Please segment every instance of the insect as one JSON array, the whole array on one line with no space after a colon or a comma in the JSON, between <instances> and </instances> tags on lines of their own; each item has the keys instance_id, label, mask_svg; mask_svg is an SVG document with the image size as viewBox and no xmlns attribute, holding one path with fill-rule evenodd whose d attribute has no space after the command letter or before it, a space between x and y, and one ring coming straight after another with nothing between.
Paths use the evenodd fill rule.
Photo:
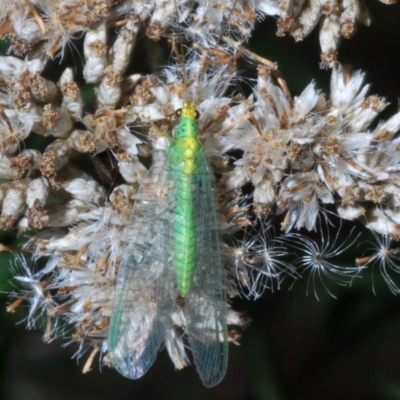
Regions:
<instances>
[{"instance_id":1,"label":"insect","mask_svg":"<svg viewBox=\"0 0 400 400\"><path fill-rule=\"evenodd\" d=\"M136 196L131 225L134 236L125 240L131 243L120 263L109 330L108 350L115 367L121 374L129 378L136 379L144 375L154 361L157 353L164 342L176 367L181 368L188 364L182 332L186 335L198 373L205 386L212 387L219 383L225 375L228 355L228 340L235 341L238 332L227 330L228 310L225 290L226 278L222 261L214 195L214 176L206 157L204 145L199 141L198 112L195 104L196 94L190 101L186 100L177 112L178 122L175 137L166 151L158 153ZM174 49L182 68L183 82L188 93L188 78L181 45L180 52ZM239 0L235 0L227 19L228 21ZM217 43L221 39L224 29L222 28ZM201 70L205 71L207 64L203 64Z\"/></svg>"},{"instance_id":2,"label":"insect","mask_svg":"<svg viewBox=\"0 0 400 400\"><path fill-rule=\"evenodd\" d=\"M222 379L226 371L228 347L226 320L227 310L225 294L223 286L224 276L220 255L216 213L213 195L213 175L206 158L203 145L199 142L196 119L197 111L194 103L184 103L182 109L178 110L179 120L176 138L165 154L165 158L157 161L148 173L137 196L133 217L142 220L137 227L138 235L133 240L129 256L121 262L115 294L115 301L110 324L109 347L115 367L122 375L135 379L141 377L151 365L175 317L183 319L186 333L197 369L205 386L214 386ZM153 188L149 195L149 187Z\"/></svg>"},{"instance_id":3,"label":"insect","mask_svg":"<svg viewBox=\"0 0 400 400\"><path fill-rule=\"evenodd\" d=\"M134 379L142 377L153 363L160 348L164 342L178 369L188 364L182 332L186 335L198 373L205 386L212 387L221 381L227 371L228 341L232 339L227 329L228 309L225 290L226 278L221 259L220 238L217 225L216 208L213 189L214 176L205 154L205 149L199 138L199 129L197 123L198 112L194 101L185 101L177 112L178 122L175 137L166 151L160 153L146 176L136 197L132 219L130 225L135 233L132 238L125 238L129 245L120 263L109 330L108 350L115 368L124 376ZM183 60L178 56L182 66L183 81L187 90L188 80Z\"/></svg>"}]
</instances>

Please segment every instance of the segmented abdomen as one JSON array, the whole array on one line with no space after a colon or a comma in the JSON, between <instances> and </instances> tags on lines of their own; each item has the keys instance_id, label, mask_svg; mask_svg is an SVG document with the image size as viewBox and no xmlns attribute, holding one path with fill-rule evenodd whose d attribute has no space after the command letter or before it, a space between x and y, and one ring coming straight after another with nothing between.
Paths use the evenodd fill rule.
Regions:
<instances>
[{"instance_id":1,"label":"segmented abdomen","mask_svg":"<svg viewBox=\"0 0 400 400\"><path fill-rule=\"evenodd\" d=\"M192 185L192 179L193 175L178 171L176 179L176 203L175 226L174 261L178 284L179 293L183 296L189 294L196 265L197 240L196 229L196 225L194 211L194 203Z\"/></svg>"}]
</instances>

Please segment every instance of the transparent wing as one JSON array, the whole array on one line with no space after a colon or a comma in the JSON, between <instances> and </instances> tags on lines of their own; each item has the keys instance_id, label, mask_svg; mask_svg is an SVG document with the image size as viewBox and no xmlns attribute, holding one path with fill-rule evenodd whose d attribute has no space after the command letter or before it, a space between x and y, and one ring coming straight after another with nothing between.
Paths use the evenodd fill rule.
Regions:
<instances>
[{"instance_id":1,"label":"transparent wing","mask_svg":"<svg viewBox=\"0 0 400 400\"><path fill-rule=\"evenodd\" d=\"M115 291L114 305L111 316L108 347L111 358L116 369L123 375L132 379L137 379L144 375L152 364L161 345L175 304L177 293L177 287L173 264L174 204L174 187L172 179L169 158L157 160L146 176L137 195L129 230L133 235L122 239L127 243L120 263Z\"/></svg>"},{"instance_id":2,"label":"transparent wing","mask_svg":"<svg viewBox=\"0 0 400 400\"><path fill-rule=\"evenodd\" d=\"M198 168L193 179L193 186L195 203L197 243L197 259L191 292L186 298L185 305L185 314L187 322L187 332L196 367L205 386L211 387L219 383L225 375L227 365L228 351L227 328L227 306L224 285L224 272L220 256L220 241L217 227L216 208L213 189L213 176L207 161L202 150L197 159Z\"/></svg>"}]
</instances>

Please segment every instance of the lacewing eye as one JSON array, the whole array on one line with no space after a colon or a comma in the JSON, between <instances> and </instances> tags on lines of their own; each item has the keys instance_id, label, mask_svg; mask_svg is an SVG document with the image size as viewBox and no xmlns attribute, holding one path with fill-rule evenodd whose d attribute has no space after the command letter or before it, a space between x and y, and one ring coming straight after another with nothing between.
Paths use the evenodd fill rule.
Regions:
<instances>
[{"instance_id":1,"label":"lacewing eye","mask_svg":"<svg viewBox=\"0 0 400 400\"><path fill-rule=\"evenodd\" d=\"M182 113L182 109L180 109L182 108L178 109L175 111L175 115L178 117L180 117Z\"/></svg>"}]
</instances>

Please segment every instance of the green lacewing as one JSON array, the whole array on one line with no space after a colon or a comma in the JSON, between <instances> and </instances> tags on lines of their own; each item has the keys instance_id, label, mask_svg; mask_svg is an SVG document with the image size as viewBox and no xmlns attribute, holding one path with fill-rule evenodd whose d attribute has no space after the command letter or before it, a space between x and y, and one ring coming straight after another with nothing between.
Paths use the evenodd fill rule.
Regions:
<instances>
[{"instance_id":1,"label":"green lacewing","mask_svg":"<svg viewBox=\"0 0 400 400\"><path fill-rule=\"evenodd\" d=\"M224 269L222 263L214 194L214 176L205 154L205 149L198 137L197 112L195 101L185 102L177 114L179 118L176 136L162 157L158 157L144 179L135 200L131 223L136 233L127 247L123 258L120 263L109 330L108 350L115 367L122 375L132 379L137 379L144 375L153 363L163 342L182 367L188 363L180 329L186 334L197 370L205 386L211 387L219 383L225 375L228 355L227 307ZM183 71L184 81L187 74Z\"/></svg>"}]
</instances>

